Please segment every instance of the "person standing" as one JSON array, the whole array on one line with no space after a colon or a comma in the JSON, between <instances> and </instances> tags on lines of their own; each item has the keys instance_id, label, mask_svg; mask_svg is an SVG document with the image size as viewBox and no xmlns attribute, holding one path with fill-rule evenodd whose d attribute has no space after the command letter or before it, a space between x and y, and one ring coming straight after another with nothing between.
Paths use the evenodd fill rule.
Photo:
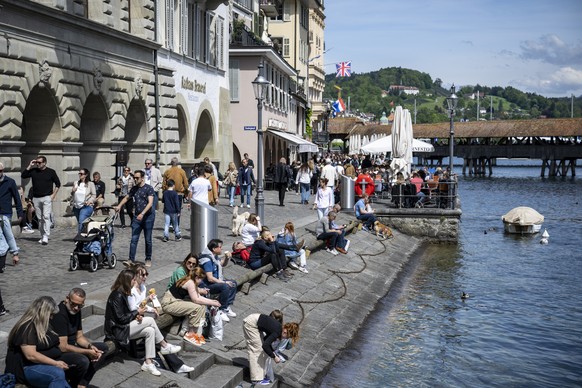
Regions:
<instances>
[{"instance_id":1,"label":"person standing","mask_svg":"<svg viewBox=\"0 0 582 388\"><path fill-rule=\"evenodd\" d=\"M33 202L39 221L39 227L41 235L39 242L43 245L47 245L50 236L52 207L52 201L54 201L61 185L61 183L55 171L47 166L47 160L45 156L40 155L33 160L21 174L22 179L32 178Z\"/></svg>"},{"instance_id":2,"label":"person standing","mask_svg":"<svg viewBox=\"0 0 582 388\"><path fill-rule=\"evenodd\" d=\"M324 219L331 210L334 205L333 191L328 185L327 178L320 178L320 186L318 189L315 197L314 206L317 209L318 221L316 228L316 234L319 234L322 229L323 223L327 222Z\"/></svg>"},{"instance_id":3,"label":"person standing","mask_svg":"<svg viewBox=\"0 0 582 388\"><path fill-rule=\"evenodd\" d=\"M175 237L175 241L181 241L182 239L178 222L178 217L180 213L181 206L179 197L174 188L175 187L173 179L169 179L167 182L167 188L164 192L163 198L164 210L163 209L165 220L163 241L168 243L169 237L170 225L173 225Z\"/></svg>"},{"instance_id":4,"label":"person standing","mask_svg":"<svg viewBox=\"0 0 582 388\"><path fill-rule=\"evenodd\" d=\"M282 362L278 355L273 352L271 345L278 339L283 339L290 338L294 346L299 338L299 324L292 322L282 325L282 319L278 320L271 315L260 314L256 313L248 315L243 321L243 333L246 341L248 352L250 372L250 378L253 384L267 385L271 383L265 376L265 364L268 356L276 363Z\"/></svg>"},{"instance_id":5,"label":"person standing","mask_svg":"<svg viewBox=\"0 0 582 388\"><path fill-rule=\"evenodd\" d=\"M248 153L245 153L243 156L247 161L250 168L254 169L255 165L254 166L254 161L249 157Z\"/></svg>"},{"instance_id":6,"label":"person standing","mask_svg":"<svg viewBox=\"0 0 582 388\"><path fill-rule=\"evenodd\" d=\"M304 163L300 168L298 172L296 178L296 182L300 185L301 199L301 204L308 204L310 197L310 189L311 179L313 175L312 172L307 163Z\"/></svg>"},{"instance_id":7,"label":"person standing","mask_svg":"<svg viewBox=\"0 0 582 388\"><path fill-rule=\"evenodd\" d=\"M162 186L163 178L161 173L159 169L154 166L152 159L145 159L145 165L144 174L145 184L149 185L153 188L154 192L154 198L153 207L154 213L157 208L159 197L159 191Z\"/></svg>"},{"instance_id":8,"label":"person standing","mask_svg":"<svg viewBox=\"0 0 582 388\"><path fill-rule=\"evenodd\" d=\"M282 157L276 167L275 170L274 182L277 188L278 192L279 202L279 206L284 206L284 201L285 195L289 181L290 177L289 170L286 164L286 159Z\"/></svg>"},{"instance_id":9,"label":"person standing","mask_svg":"<svg viewBox=\"0 0 582 388\"><path fill-rule=\"evenodd\" d=\"M20 195L15 181L4 174L4 165L0 162L0 221L1 225L0 228L3 234L10 253L12 254L13 264L16 265L19 261L19 249L16 243L12 230L12 203L14 202L16 209L17 218L22 219L24 215ZM0 272L4 272L5 260L5 254L4 259L0 261Z\"/></svg>"},{"instance_id":10,"label":"person standing","mask_svg":"<svg viewBox=\"0 0 582 388\"><path fill-rule=\"evenodd\" d=\"M192 199L194 199L202 202L208 204L209 192L213 189L209 181L206 176L205 169L206 165L203 163L198 166L198 177L191 182L188 189L189 193L188 200L189 198L188 205L190 209L190 203Z\"/></svg>"},{"instance_id":11,"label":"person standing","mask_svg":"<svg viewBox=\"0 0 582 388\"><path fill-rule=\"evenodd\" d=\"M212 165L206 164L204 168L205 177L209 182L211 186L211 191L208 192L208 203L213 206L217 206L219 201L219 186L217 178L213 172Z\"/></svg>"},{"instance_id":12,"label":"person standing","mask_svg":"<svg viewBox=\"0 0 582 388\"><path fill-rule=\"evenodd\" d=\"M237 184L238 172L234 163L235 162L229 162L228 169L225 173L224 181L223 182L226 186L227 192L229 196L229 206L232 207L234 206L235 197L235 193Z\"/></svg>"},{"instance_id":13,"label":"person standing","mask_svg":"<svg viewBox=\"0 0 582 388\"><path fill-rule=\"evenodd\" d=\"M97 192L95 184L89 178L89 171L82 167L79 171L79 180L74 182L71 193L73 198L73 212L78 222L78 232L82 232L82 225L85 219L91 216L96 199L96 192Z\"/></svg>"},{"instance_id":14,"label":"person standing","mask_svg":"<svg viewBox=\"0 0 582 388\"><path fill-rule=\"evenodd\" d=\"M62 353L61 360L65 362L69 365L70 382L73 387L78 387L83 388L87 386L97 371L104 363L106 356L109 351L108 346L102 342L92 342L87 338L83 332L81 311L84 306L86 295L85 291L81 288L73 288L58 306L59 312L53 316L50 321L50 326L59 337L59 347Z\"/></svg>"},{"instance_id":15,"label":"person standing","mask_svg":"<svg viewBox=\"0 0 582 388\"><path fill-rule=\"evenodd\" d=\"M145 172L141 170L136 170L134 174L135 185L128 194L118 205L114 207L115 211L119 212L122 207L128 200L132 199L134 203L134 217L131 224L132 230L132 235L129 253L129 260L135 263L135 257L140 234L144 231L145 247L145 261L146 267L151 267L152 251L152 235L155 218L155 211L152 210L154 199L154 190L152 186L145 184L144 176Z\"/></svg>"},{"instance_id":16,"label":"person standing","mask_svg":"<svg viewBox=\"0 0 582 388\"><path fill-rule=\"evenodd\" d=\"M129 167L125 166L123 170L123 175L118 178L117 184L117 188L119 191L118 200L118 204L127 196L129 192L133 187L135 183ZM126 227L124 209L129 216L130 224L133 218L133 202L134 201L130 200L125 203L125 208L122 207L120 213L120 219L122 228Z\"/></svg>"},{"instance_id":17,"label":"person standing","mask_svg":"<svg viewBox=\"0 0 582 388\"><path fill-rule=\"evenodd\" d=\"M242 159L242 165L239 169L238 176L238 183L240 187L241 201L241 207L244 207L245 197L246 195L246 207L250 208L251 191L252 185L255 181L253 172L253 168L249 165L249 161L246 159Z\"/></svg>"},{"instance_id":18,"label":"person standing","mask_svg":"<svg viewBox=\"0 0 582 388\"><path fill-rule=\"evenodd\" d=\"M8 244L6 243L2 229L0 229L0 260L4 263L5 263L7 252L8 254ZM5 308L2 297L1 292L1 288L0 290L0 316L2 316L8 313L10 312ZM4 270L2 268L1 274Z\"/></svg>"},{"instance_id":19,"label":"person standing","mask_svg":"<svg viewBox=\"0 0 582 388\"><path fill-rule=\"evenodd\" d=\"M173 157L170 162L171 166L169 169L164 172L163 177L162 189L163 191L167 190L168 186L168 181L173 180L175 185L174 189L178 196L180 206L179 208L181 212L184 197L186 196L188 185L188 179L185 172L181 167L179 161L178 157ZM180 220L180 214L178 214L177 224L179 224Z\"/></svg>"},{"instance_id":20,"label":"person standing","mask_svg":"<svg viewBox=\"0 0 582 388\"><path fill-rule=\"evenodd\" d=\"M95 187L95 191L96 195L95 204L96 208L99 208L105 205L105 198L106 188L105 184L102 180L101 182L101 177L99 172L94 172L93 175L93 183Z\"/></svg>"},{"instance_id":21,"label":"person standing","mask_svg":"<svg viewBox=\"0 0 582 388\"><path fill-rule=\"evenodd\" d=\"M323 178L327 178L328 182L327 185L332 189L332 193L335 186L335 182L337 179L337 172L335 168L331 163L331 159L327 158L325 161L325 166L322 168L320 177Z\"/></svg>"}]
</instances>

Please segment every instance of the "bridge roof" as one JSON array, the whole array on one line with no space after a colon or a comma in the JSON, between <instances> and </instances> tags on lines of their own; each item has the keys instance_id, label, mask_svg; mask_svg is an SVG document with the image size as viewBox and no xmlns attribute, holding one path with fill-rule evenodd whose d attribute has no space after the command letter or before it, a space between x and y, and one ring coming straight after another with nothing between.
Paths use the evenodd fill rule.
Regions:
<instances>
[{"instance_id":1,"label":"bridge roof","mask_svg":"<svg viewBox=\"0 0 582 388\"><path fill-rule=\"evenodd\" d=\"M458 122L454 123L455 136L465 138L479 138L528 137L544 137L559 136L563 137L582 136L582 118L566 119L506 120ZM365 123L358 118L349 117L329 119L328 131L332 134L358 134L362 135L381 134L390 135L392 124L387 125L375 123ZM449 136L450 122L442 122L430 124L413 124L414 138L444 138Z\"/></svg>"}]
</instances>

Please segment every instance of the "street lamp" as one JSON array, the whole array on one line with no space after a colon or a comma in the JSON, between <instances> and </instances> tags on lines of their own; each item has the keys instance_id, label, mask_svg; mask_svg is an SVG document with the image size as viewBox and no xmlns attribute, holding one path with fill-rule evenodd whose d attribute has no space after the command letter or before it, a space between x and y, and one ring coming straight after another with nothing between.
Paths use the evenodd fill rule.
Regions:
<instances>
[{"instance_id":1,"label":"street lamp","mask_svg":"<svg viewBox=\"0 0 582 388\"><path fill-rule=\"evenodd\" d=\"M258 114L257 137L257 193L255 199L256 213L260 218L264 223L264 207L263 184L263 142L262 115L263 103L266 96L269 83L262 74L263 72L263 62L262 58L258 66L258 75L252 83L255 96L257 102Z\"/></svg>"},{"instance_id":2,"label":"street lamp","mask_svg":"<svg viewBox=\"0 0 582 388\"><path fill-rule=\"evenodd\" d=\"M455 93L455 88L454 83L451 88L451 95L446 98L448 108L450 117L450 131L449 148L450 146L449 155L449 168L450 172L449 172L451 179L453 174L453 168L454 146L454 120L455 110L457 106L458 98Z\"/></svg>"}]
</instances>

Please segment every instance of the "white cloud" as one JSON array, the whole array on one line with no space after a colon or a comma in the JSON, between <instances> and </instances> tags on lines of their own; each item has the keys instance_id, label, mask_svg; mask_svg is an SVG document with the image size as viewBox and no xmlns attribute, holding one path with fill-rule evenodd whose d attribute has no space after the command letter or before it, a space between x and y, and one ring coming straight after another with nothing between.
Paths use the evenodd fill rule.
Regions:
<instances>
[{"instance_id":1,"label":"white cloud","mask_svg":"<svg viewBox=\"0 0 582 388\"><path fill-rule=\"evenodd\" d=\"M512 81L516 84L522 85L525 90L536 90L537 93L550 96L563 96L568 95L571 93L578 95L582 94L582 70L577 69L570 67L562 67L554 72L545 76L534 78L530 78L514 81Z\"/></svg>"},{"instance_id":2,"label":"white cloud","mask_svg":"<svg viewBox=\"0 0 582 388\"><path fill-rule=\"evenodd\" d=\"M568 45L556 35L552 34L542 35L537 41L528 40L521 42L520 47L522 51L520 57L527 60L537 60L551 64L565 66L582 64L582 44Z\"/></svg>"}]
</instances>

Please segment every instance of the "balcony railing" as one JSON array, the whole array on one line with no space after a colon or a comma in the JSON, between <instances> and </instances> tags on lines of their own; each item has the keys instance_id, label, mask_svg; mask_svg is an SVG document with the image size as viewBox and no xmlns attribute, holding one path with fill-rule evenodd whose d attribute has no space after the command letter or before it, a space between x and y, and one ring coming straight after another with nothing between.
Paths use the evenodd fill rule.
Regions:
<instances>
[{"instance_id":1,"label":"balcony railing","mask_svg":"<svg viewBox=\"0 0 582 388\"><path fill-rule=\"evenodd\" d=\"M233 33L231 36L231 44L238 46L269 46L259 38L251 31L249 27L243 24L238 24L240 25L235 26Z\"/></svg>"},{"instance_id":2,"label":"balcony railing","mask_svg":"<svg viewBox=\"0 0 582 388\"><path fill-rule=\"evenodd\" d=\"M277 11L280 1L276 0L260 0L259 5L260 9L264 12L267 17L277 17L278 15L278 11Z\"/></svg>"}]
</instances>

